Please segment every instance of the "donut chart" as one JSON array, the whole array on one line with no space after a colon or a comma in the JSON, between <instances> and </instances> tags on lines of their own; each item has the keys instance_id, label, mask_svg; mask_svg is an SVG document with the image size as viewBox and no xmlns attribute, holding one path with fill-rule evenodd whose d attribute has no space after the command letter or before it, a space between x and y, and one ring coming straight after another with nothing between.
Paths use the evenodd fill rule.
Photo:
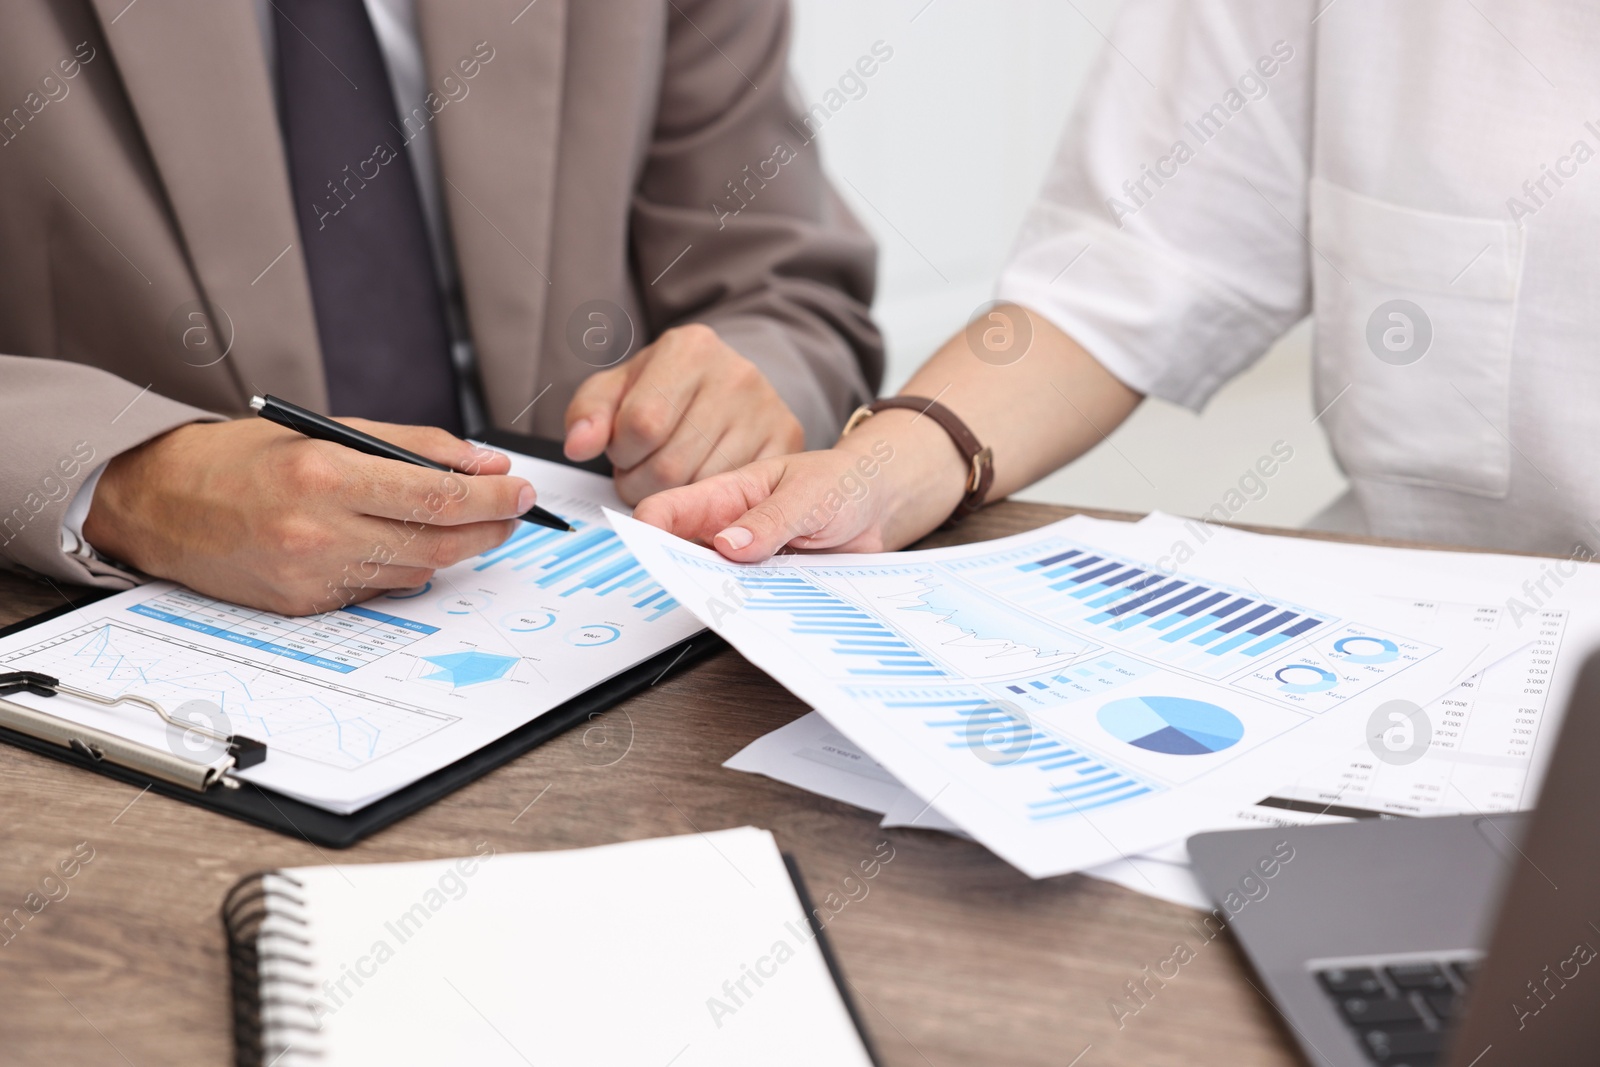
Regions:
<instances>
[{"instance_id":1,"label":"donut chart","mask_svg":"<svg viewBox=\"0 0 1600 1067\"><path fill-rule=\"evenodd\" d=\"M1373 636L1357 635L1341 638L1333 643L1333 651L1349 662L1361 664L1379 664L1393 661L1399 657L1399 648L1396 643L1387 639Z\"/></svg>"},{"instance_id":2,"label":"donut chart","mask_svg":"<svg viewBox=\"0 0 1600 1067\"><path fill-rule=\"evenodd\" d=\"M1243 737L1244 727L1238 718L1223 708L1203 701L1169 696L1142 696L1116 700L1102 706L1097 716L1099 724L1114 737L1130 745L1149 751L1172 755L1195 755L1216 753L1231 747Z\"/></svg>"},{"instance_id":3,"label":"donut chart","mask_svg":"<svg viewBox=\"0 0 1600 1067\"><path fill-rule=\"evenodd\" d=\"M546 611L533 611L529 612L513 612L502 617L502 624L509 631L519 633L528 633L541 631L554 625L556 621L556 614Z\"/></svg>"},{"instance_id":4,"label":"donut chart","mask_svg":"<svg viewBox=\"0 0 1600 1067\"><path fill-rule=\"evenodd\" d=\"M492 604L492 597L479 593L465 593L450 597L441 601L441 607L446 615L466 616L478 614Z\"/></svg>"},{"instance_id":5,"label":"donut chart","mask_svg":"<svg viewBox=\"0 0 1600 1067\"><path fill-rule=\"evenodd\" d=\"M1310 664L1301 663L1288 665L1277 670L1273 676L1281 684L1281 691L1293 693L1309 693L1326 691L1335 687L1340 681L1335 674L1323 668Z\"/></svg>"},{"instance_id":6,"label":"donut chart","mask_svg":"<svg viewBox=\"0 0 1600 1067\"><path fill-rule=\"evenodd\" d=\"M567 642L577 647L596 647L612 643L621 637L621 628L608 624L596 624L576 629L566 635Z\"/></svg>"}]
</instances>

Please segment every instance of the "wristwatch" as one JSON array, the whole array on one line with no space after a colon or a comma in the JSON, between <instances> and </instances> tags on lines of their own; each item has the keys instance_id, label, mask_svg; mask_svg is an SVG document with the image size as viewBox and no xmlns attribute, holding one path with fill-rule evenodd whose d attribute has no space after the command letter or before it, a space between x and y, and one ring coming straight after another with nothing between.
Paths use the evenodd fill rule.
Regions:
<instances>
[{"instance_id":1,"label":"wristwatch","mask_svg":"<svg viewBox=\"0 0 1600 1067\"><path fill-rule=\"evenodd\" d=\"M864 421L880 411L892 409L914 410L935 422L946 432L969 467L965 494L943 526L948 529L983 506L994 479L992 449L984 446L960 418L948 408L931 399L911 396L896 396L877 400L855 409L845 425L841 437L849 434Z\"/></svg>"}]
</instances>

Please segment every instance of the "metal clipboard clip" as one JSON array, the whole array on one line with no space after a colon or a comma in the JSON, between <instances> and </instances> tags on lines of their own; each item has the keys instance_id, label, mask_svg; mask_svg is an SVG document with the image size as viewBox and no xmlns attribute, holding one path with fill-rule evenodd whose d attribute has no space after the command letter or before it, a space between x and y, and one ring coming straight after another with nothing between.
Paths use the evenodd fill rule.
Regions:
<instances>
[{"instance_id":1,"label":"metal clipboard clip","mask_svg":"<svg viewBox=\"0 0 1600 1067\"><path fill-rule=\"evenodd\" d=\"M0 699L0 725L31 737L71 749L95 761L114 764L201 793L216 785L236 790L241 782L231 773L261 764L268 754L265 743L246 737L219 733L203 725L176 718L154 700L129 694L108 698L63 684L56 678L35 671L0 672L0 698L22 690L44 697L63 695L107 708L129 702L151 710L173 729L197 733L225 747L226 755L219 761L202 763L5 699Z\"/></svg>"}]
</instances>

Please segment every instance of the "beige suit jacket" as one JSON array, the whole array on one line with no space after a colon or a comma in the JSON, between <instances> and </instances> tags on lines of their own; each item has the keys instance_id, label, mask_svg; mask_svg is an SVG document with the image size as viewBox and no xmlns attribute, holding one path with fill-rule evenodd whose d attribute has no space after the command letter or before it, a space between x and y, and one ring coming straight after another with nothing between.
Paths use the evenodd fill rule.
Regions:
<instances>
[{"instance_id":1,"label":"beige suit jacket","mask_svg":"<svg viewBox=\"0 0 1600 1067\"><path fill-rule=\"evenodd\" d=\"M604 299L628 311L642 343L676 323L703 321L761 367L805 425L809 444L827 444L845 413L879 383L882 344L868 317L875 249L822 177L812 128L786 85L788 5L778 0L417 0L442 192L490 419L495 426L558 437L571 393L594 368L568 345L568 324L581 304ZM251 393L271 393L320 409L327 404L321 357L260 29L244 0L20 0L7 6L0 38L0 395L0 561L62 579L101 585L128 584L118 570L61 552L59 527L77 484L103 461L186 421L243 414Z\"/></svg>"}]
</instances>

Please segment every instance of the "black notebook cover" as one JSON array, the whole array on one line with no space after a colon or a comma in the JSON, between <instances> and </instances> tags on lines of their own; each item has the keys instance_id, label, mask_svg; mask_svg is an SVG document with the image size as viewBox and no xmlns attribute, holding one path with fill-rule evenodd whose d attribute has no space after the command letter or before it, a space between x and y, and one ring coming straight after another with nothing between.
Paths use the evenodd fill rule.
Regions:
<instances>
[{"instance_id":1,"label":"black notebook cover","mask_svg":"<svg viewBox=\"0 0 1600 1067\"><path fill-rule=\"evenodd\" d=\"M540 744L605 711L627 697L651 686L670 670L682 669L725 644L715 635L706 630L617 675L457 761L349 815L339 815L243 781L238 790L216 787L202 793L157 780L120 766L102 762L70 749L0 727L0 741L204 808L325 847L346 848L465 785ZM611 467L604 460L574 465L562 458L559 443L499 432L488 435L489 444L608 475ZM85 590L73 602L0 630L4 637L112 594L101 590Z\"/></svg>"}]
</instances>

